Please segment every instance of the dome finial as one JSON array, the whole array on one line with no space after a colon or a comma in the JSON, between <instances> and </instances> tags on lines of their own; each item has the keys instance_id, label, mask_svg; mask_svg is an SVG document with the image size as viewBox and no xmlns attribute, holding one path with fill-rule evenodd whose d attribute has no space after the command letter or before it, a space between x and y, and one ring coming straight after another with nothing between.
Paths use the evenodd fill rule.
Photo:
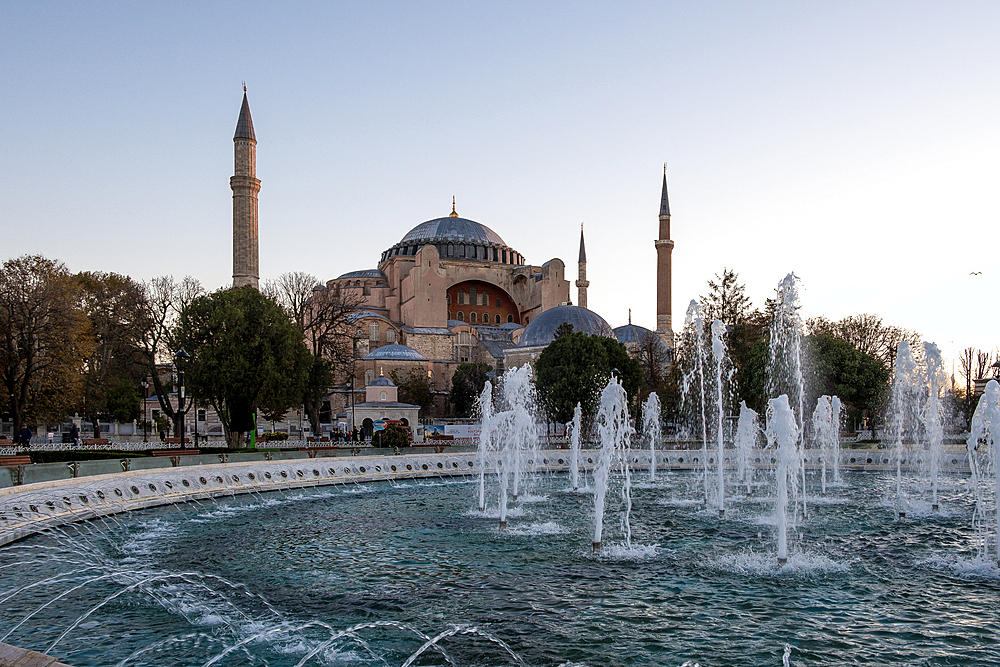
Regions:
<instances>
[{"instance_id":1,"label":"dome finial","mask_svg":"<svg viewBox=\"0 0 1000 667\"><path fill-rule=\"evenodd\" d=\"M453 194L453 206L452 211L449 215L449 217L455 217L455 218L459 217L456 211L456 208L455 197Z\"/></svg>"},{"instance_id":2,"label":"dome finial","mask_svg":"<svg viewBox=\"0 0 1000 667\"><path fill-rule=\"evenodd\" d=\"M245 81L242 82L244 93L248 92L247 91L247 87Z\"/></svg>"}]
</instances>

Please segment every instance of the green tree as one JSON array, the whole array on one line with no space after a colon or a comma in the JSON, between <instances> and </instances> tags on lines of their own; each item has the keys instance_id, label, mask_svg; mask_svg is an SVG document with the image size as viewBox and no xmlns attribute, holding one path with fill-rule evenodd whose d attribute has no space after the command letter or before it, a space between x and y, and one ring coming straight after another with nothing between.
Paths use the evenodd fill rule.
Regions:
<instances>
[{"instance_id":1,"label":"green tree","mask_svg":"<svg viewBox=\"0 0 1000 667\"><path fill-rule=\"evenodd\" d=\"M706 325L709 326L713 320L718 319L728 326L732 326L743 323L751 313L751 301L745 294L745 285L738 283L738 275L735 271L724 268L722 274L715 274L716 281L708 280L709 291L707 296L698 297L703 309Z\"/></svg>"},{"instance_id":2,"label":"green tree","mask_svg":"<svg viewBox=\"0 0 1000 667\"><path fill-rule=\"evenodd\" d=\"M451 379L452 384L450 399L454 407L456 415L460 417L470 417L474 413L478 399L484 388L492 367L488 364L480 362L466 362L458 365Z\"/></svg>"},{"instance_id":3,"label":"green tree","mask_svg":"<svg viewBox=\"0 0 1000 667\"><path fill-rule=\"evenodd\" d=\"M275 302L254 289L245 287L228 289L195 298L181 311L176 339L178 343L192 355L187 367L187 382L194 393L211 404L220 417L229 447L238 447L245 434L256 427L252 414L259 408L275 414L298 404L308 369L308 352L303 344L301 331Z\"/></svg>"},{"instance_id":4,"label":"green tree","mask_svg":"<svg viewBox=\"0 0 1000 667\"><path fill-rule=\"evenodd\" d=\"M407 447L410 443L410 437L408 431L404 426L397 424L388 424L381 434L380 446L387 448Z\"/></svg>"},{"instance_id":5,"label":"green tree","mask_svg":"<svg viewBox=\"0 0 1000 667\"><path fill-rule=\"evenodd\" d=\"M5 261L0 272L0 400L11 415L15 433L24 423L39 420L61 420L79 404L83 378L82 370L92 348L89 325L84 311L80 308L81 294L79 285L63 264L40 256L25 256Z\"/></svg>"},{"instance_id":6,"label":"green tree","mask_svg":"<svg viewBox=\"0 0 1000 667\"><path fill-rule=\"evenodd\" d=\"M575 406L580 403L583 413L589 417L596 413L600 392L611 377L613 369L618 371L620 379L630 399L629 403L631 408L638 393L642 378L642 370L638 361L630 357L624 346L615 339L578 333L570 333L558 337L540 354L535 366L535 381L542 407L551 419L564 424L572 419Z\"/></svg>"},{"instance_id":7,"label":"green tree","mask_svg":"<svg viewBox=\"0 0 1000 667\"><path fill-rule=\"evenodd\" d=\"M848 422L856 426L866 413L877 413L884 409L890 387L891 373L882 360L869 353L859 350L848 341L828 333L810 335L803 341L809 361L806 367L807 405L814 405L820 395L837 395L846 407Z\"/></svg>"},{"instance_id":8,"label":"green tree","mask_svg":"<svg viewBox=\"0 0 1000 667\"><path fill-rule=\"evenodd\" d=\"M95 437L100 437L100 419L130 421L135 418L129 415L139 411L139 397L135 387L144 373L143 359L137 342L134 336L135 332L128 319L141 298L141 287L129 278L115 273L83 272L76 277L82 289L82 305L89 322L93 344L84 369L84 397L85 415L93 425ZM134 407L123 403L133 396L135 401ZM127 391L126 386L131 386L132 391Z\"/></svg>"},{"instance_id":9,"label":"green tree","mask_svg":"<svg viewBox=\"0 0 1000 667\"><path fill-rule=\"evenodd\" d=\"M398 395L399 401L413 405L418 405L425 414L433 404L434 393L432 384L424 373L417 369L412 369L405 373L398 369L390 372L390 378L398 388Z\"/></svg>"}]
</instances>

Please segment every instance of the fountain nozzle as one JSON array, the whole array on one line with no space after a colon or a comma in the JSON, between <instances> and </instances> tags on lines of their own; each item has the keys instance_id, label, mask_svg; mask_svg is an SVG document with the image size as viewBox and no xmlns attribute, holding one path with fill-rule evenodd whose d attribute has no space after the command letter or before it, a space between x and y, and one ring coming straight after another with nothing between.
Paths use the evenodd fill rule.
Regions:
<instances>
[{"instance_id":1,"label":"fountain nozzle","mask_svg":"<svg viewBox=\"0 0 1000 667\"><path fill-rule=\"evenodd\" d=\"M596 541L594 542L593 543L593 553L600 553L601 549L601 542L597 541Z\"/></svg>"},{"instance_id":2,"label":"fountain nozzle","mask_svg":"<svg viewBox=\"0 0 1000 667\"><path fill-rule=\"evenodd\" d=\"M725 515L725 509L719 509L718 511L718 515L720 519L723 519Z\"/></svg>"},{"instance_id":3,"label":"fountain nozzle","mask_svg":"<svg viewBox=\"0 0 1000 667\"><path fill-rule=\"evenodd\" d=\"M506 520L501 520L499 523L499 530L506 530L507 524Z\"/></svg>"}]
</instances>

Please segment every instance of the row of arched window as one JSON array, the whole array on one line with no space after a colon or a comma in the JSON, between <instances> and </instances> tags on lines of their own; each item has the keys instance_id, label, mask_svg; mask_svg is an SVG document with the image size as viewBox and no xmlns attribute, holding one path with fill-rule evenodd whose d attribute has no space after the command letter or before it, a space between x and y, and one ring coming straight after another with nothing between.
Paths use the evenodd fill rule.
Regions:
<instances>
[{"instance_id":1,"label":"row of arched window","mask_svg":"<svg viewBox=\"0 0 1000 667\"><path fill-rule=\"evenodd\" d=\"M489 261L518 266L523 265L523 257L514 251L506 248L489 247L472 244L450 244L436 244L440 257L455 258L477 259L483 261ZM383 253L382 261L397 256L414 256L423 243L392 248Z\"/></svg>"},{"instance_id":2,"label":"row of arched window","mask_svg":"<svg viewBox=\"0 0 1000 667\"><path fill-rule=\"evenodd\" d=\"M474 311L469 313L469 323L476 323L491 324L491 317L489 313L483 313L481 317ZM455 315L454 319L461 322L465 322L465 315L464 311L458 311ZM498 325L503 323L502 316L496 313L493 323ZM513 315L507 314L507 323L513 322ZM448 320L453 319L452 315L452 311L448 310Z\"/></svg>"},{"instance_id":3,"label":"row of arched window","mask_svg":"<svg viewBox=\"0 0 1000 667\"><path fill-rule=\"evenodd\" d=\"M490 306L489 294L485 292L477 294L474 286L469 292L459 291L456 296L458 305L477 305ZM446 303L451 306L451 295L446 293ZM501 308L501 301L499 296L496 301L496 306Z\"/></svg>"}]
</instances>

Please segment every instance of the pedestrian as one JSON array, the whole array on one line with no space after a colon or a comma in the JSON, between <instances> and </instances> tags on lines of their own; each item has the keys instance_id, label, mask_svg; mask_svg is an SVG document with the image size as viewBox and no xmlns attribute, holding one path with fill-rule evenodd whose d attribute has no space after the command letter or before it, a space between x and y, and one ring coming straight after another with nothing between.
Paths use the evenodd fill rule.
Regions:
<instances>
[{"instance_id":1,"label":"pedestrian","mask_svg":"<svg viewBox=\"0 0 1000 667\"><path fill-rule=\"evenodd\" d=\"M29 428L25 425L23 425L19 432L19 436L20 444L27 447L30 447L31 436L31 432Z\"/></svg>"},{"instance_id":2,"label":"pedestrian","mask_svg":"<svg viewBox=\"0 0 1000 667\"><path fill-rule=\"evenodd\" d=\"M79 429L76 423L74 421L71 426L70 433L70 437L75 445L80 445L79 438Z\"/></svg>"}]
</instances>

